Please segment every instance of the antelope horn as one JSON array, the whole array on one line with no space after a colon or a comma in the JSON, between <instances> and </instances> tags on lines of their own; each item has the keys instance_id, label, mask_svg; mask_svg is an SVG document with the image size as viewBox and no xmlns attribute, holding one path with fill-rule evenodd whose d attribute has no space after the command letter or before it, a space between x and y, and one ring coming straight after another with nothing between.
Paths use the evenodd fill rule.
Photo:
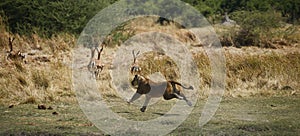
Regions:
<instances>
[{"instance_id":1,"label":"antelope horn","mask_svg":"<svg viewBox=\"0 0 300 136\"><path fill-rule=\"evenodd\" d=\"M136 54L133 49L132 53L134 58L134 64L136 61L136 59L140 52L139 50Z\"/></svg>"},{"instance_id":2,"label":"antelope horn","mask_svg":"<svg viewBox=\"0 0 300 136\"><path fill-rule=\"evenodd\" d=\"M102 49L101 47L100 52L97 47L98 54L98 58L96 59L100 60L101 55L101 51L102 52L104 47L102 45Z\"/></svg>"},{"instance_id":3,"label":"antelope horn","mask_svg":"<svg viewBox=\"0 0 300 136\"><path fill-rule=\"evenodd\" d=\"M13 50L13 42L15 39L16 38L11 39L9 36L9 42L10 52L14 51Z\"/></svg>"},{"instance_id":4,"label":"antelope horn","mask_svg":"<svg viewBox=\"0 0 300 136\"><path fill-rule=\"evenodd\" d=\"M136 56L138 56L140 52L139 50L136 54Z\"/></svg>"}]
</instances>

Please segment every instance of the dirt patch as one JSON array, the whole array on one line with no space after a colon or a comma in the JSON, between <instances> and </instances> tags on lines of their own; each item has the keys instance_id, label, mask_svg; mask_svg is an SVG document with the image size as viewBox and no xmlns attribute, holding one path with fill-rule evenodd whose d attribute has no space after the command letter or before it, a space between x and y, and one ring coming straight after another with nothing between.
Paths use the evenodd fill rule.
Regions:
<instances>
[{"instance_id":1,"label":"dirt patch","mask_svg":"<svg viewBox=\"0 0 300 136\"><path fill-rule=\"evenodd\" d=\"M271 130L267 127L265 127L254 125L244 125L237 128L245 131L253 132L262 131L267 131Z\"/></svg>"}]
</instances>

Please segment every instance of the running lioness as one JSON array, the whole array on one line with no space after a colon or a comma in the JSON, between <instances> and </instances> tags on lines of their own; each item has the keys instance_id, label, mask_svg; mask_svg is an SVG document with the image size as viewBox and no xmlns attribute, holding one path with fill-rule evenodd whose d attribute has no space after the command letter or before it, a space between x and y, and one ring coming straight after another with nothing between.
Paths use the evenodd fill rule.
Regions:
<instances>
[{"instance_id":1,"label":"running lioness","mask_svg":"<svg viewBox=\"0 0 300 136\"><path fill-rule=\"evenodd\" d=\"M133 85L131 86L137 87L137 91L136 92L128 102L129 103L130 103L138 99L141 95L145 94L146 95L146 99L143 106L140 110L141 112L145 112L146 109L149 102L151 98L155 98L163 96L163 97L165 100L169 100L175 98L182 100L185 100L188 105L191 106L192 106L192 104L185 96L182 92L182 88L187 89L193 89L193 87L192 86L188 87L183 86L182 84L175 81L169 81L157 83L152 81L151 80L140 75L135 75L135 76L131 83Z\"/></svg>"}]
</instances>

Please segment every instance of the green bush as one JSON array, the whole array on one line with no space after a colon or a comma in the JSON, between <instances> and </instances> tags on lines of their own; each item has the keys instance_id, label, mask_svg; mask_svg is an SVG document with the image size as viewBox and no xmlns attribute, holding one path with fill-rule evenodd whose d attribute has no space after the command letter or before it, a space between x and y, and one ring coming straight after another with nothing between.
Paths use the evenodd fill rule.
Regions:
<instances>
[{"instance_id":1,"label":"green bush","mask_svg":"<svg viewBox=\"0 0 300 136\"><path fill-rule=\"evenodd\" d=\"M11 32L16 33L30 35L33 33L37 33L49 37L53 34L62 32L66 33L79 34L83 29L88 21L95 15L104 8L119 0L82 0L78 1L70 0L36 0L32 1L26 0L5 0L0 2L0 16L8 16L8 27ZM300 16L299 0L286 0L282 1L274 0L263 1L257 0L246 0L248 1L234 0L181 0L188 3L193 6L203 14L212 23L218 23L226 11L230 14L242 11L253 12L262 12L261 15L268 11L273 10L283 15L279 17L285 17L287 22L298 23ZM182 5L170 4L163 0L150 1L140 0L136 3L132 3L128 0L132 7L140 7L136 11L132 11L132 13L138 12L141 13L146 10L156 13L162 13L168 16L175 17L178 13L173 11L179 11ZM160 5L165 5L164 10L159 9L153 2L156 2ZM192 17L188 17L184 19L192 20Z\"/></svg>"},{"instance_id":2,"label":"green bush","mask_svg":"<svg viewBox=\"0 0 300 136\"><path fill-rule=\"evenodd\" d=\"M78 34L82 31L88 21L98 12L102 9L106 7L117 0L84 0L80 1L68 0L62 0L58 1L54 0L36 0L32 1L24 0L7 0L0 2L0 8L8 18L9 27L10 31L14 33L18 33L24 35L30 35L33 33L37 33L49 37L53 34L61 32L65 32L69 33Z\"/></svg>"},{"instance_id":3,"label":"green bush","mask_svg":"<svg viewBox=\"0 0 300 136\"><path fill-rule=\"evenodd\" d=\"M258 11L251 11L253 12L247 11L239 11L233 13L233 17L232 18L237 21L237 23L240 27L240 31L236 34L234 38L235 44L242 46L253 46L267 47L269 43L268 43L272 38L273 34L272 30L273 28L277 28L281 26L281 16L280 14L273 11L262 12Z\"/></svg>"}]
</instances>

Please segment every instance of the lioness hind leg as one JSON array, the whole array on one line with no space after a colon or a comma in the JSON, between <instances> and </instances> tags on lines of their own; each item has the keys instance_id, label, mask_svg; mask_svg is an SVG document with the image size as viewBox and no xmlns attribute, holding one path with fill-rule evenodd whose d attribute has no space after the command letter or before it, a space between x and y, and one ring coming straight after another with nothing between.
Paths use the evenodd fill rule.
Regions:
<instances>
[{"instance_id":1,"label":"lioness hind leg","mask_svg":"<svg viewBox=\"0 0 300 136\"><path fill-rule=\"evenodd\" d=\"M187 99L185 100L188 105L188 106L192 106L192 103L188 100Z\"/></svg>"},{"instance_id":2,"label":"lioness hind leg","mask_svg":"<svg viewBox=\"0 0 300 136\"><path fill-rule=\"evenodd\" d=\"M191 106L192 106L192 103L186 98L184 94L181 93L181 94L174 93L174 94L177 98L181 100L185 100L188 105Z\"/></svg>"},{"instance_id":3,"label":"lioness hind leg","mask_svg":"<svg viewBox=\"0 0 300 136\"><path fill-rule=\"evenodd\" d=\"M184 97L179 95L180 94L174 93L173 93L176 97L176 98L180 100L184 100Z\"/></svg>"}]
</instances>

